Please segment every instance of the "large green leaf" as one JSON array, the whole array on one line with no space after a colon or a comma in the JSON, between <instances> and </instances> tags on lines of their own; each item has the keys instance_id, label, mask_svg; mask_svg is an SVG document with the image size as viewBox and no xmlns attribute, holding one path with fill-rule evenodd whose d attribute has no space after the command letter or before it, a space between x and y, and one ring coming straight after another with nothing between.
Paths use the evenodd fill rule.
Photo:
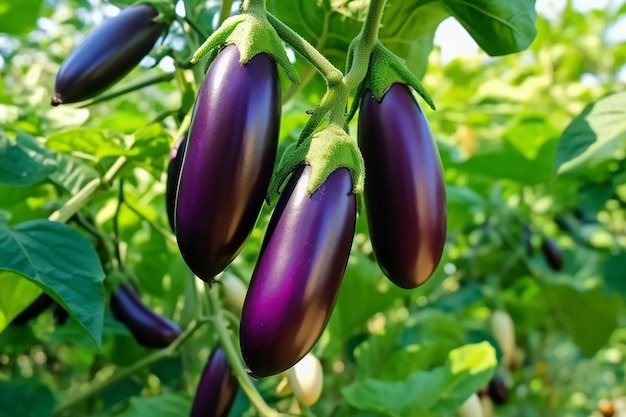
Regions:
<instances>
[{"instance_id":1,"label":"large green leaf","mask_svg":"<svg viewBox=\"0 0 626 417\"><path fill-rule=\"evenodd\" d=\"M99 347L101 338L104 308L104 292L102 282L104 275L97 254L88 241L73 229L64 224L43 220L35 220L22 223L0 232L0 270L19 274L37 285L49 294L73 315L89 333Z\"/></svg>"},{"instance_id":2,"label":"large green leaf","mask_svg":"<svg viewBox=\"0 0 626 417\"><path fill-rule=\"evenodd\" d=\"M171 136L165 132L162 126L158 124L153 124L144 127L136 131L134 135L134 142L131 148L131 155L129 160L151 173L155 178L159 178L163 168L163 163L165 156L169 154L172 140Z\"/></svg>"},{"instance_id":3,"label":"large green leaf","mask_svg":"<svg viewBox=\"0 0 626 417\"><path fill-rule=\"evenodd\" d=\"M87 127L80 127L66 130L50 135L45 144L50 148L60 152L68 153L89 158L99 159L104 157L128 155L129 151L115 140L108 132L100 129Z\"/></svg>"},{"instance_id":4,"label":"large green leaf","mask_svg":"<svg viewBox=\"0 0 626 417\"><path fill-rule=\"evenodd\" d=\"M56 167L56 162L50 152L41 146L31 137L22 132L18 132L17 136L15 141L8 139L0 130L0 182L14 186L27 186L39 183L46 179L48 175L54 172Z\"/></svg>"},{"instance_id":5,"label":"large green leaf","mask_svg":"<svg viewBox=\"0 0 626 417\"><path fill-rule=\"evenodd\" d=\"M440 415L454 411L469 395L476 392L492 378L497 364L495 349L487 341L482 343L467 345L450 351L446 365L427 371L415 372L404 381L386 381L367 378L356 382L342 389L342 393L347 402L353 407L359 410L370 411L393 417L420 417L429 412L436 412Z\"/></svg>"},{"instance_id":6,"label":"large green leaf","mask_svg":"<svg viewBox=\"0 0 626 417\"><path fill-rule=\"evenodd\" d=\"M569 173L580 173L609 160L622 159L626 148L626 92L619 92L603 98L587 106L580 115L578 115L564 131L559 141L554 167L555 171L560 174Z\"/></svg>"},{"instance_id":7,"label":"large green leaf","mask_svg":"<svg viewBox=\"0 0 626 417\"><path fill-rule=\"evenodd\" d=\"M432 48L435 31L440 23L449 16L453 16L459 21L482 48L491 55L502 55L524 50L529 46L536 34L535 23L536 17L535 0L484 0L471 2L459 0L390 0L386 5L379 34L380 41L393 52L406 61L410 69L417 75L421 77L426 69L427 59ZM370 2L362 0L342 0L314 1L296 0L292 2L269 0L267 4L269 10L320 50L339 69L345 69L347 51L351 41L359 31L366 14Z\"/></svg>"},{"instance_id":8,"label":"large green leaf","mask_svg":"<svg viewBox=\"0 0 626 417\"><path fill-rule=\"evenodd\" d=\"M35 29L41 5L44 1L40 0L22 0L18 1L12 0L0 0L0 33L5 33L13 35L25 35Z\"/></svg>"},{"instance_id":9,"label":"large green leaf","mask_svg":"<svg viewBox=\"0 0 626 417\"><path fill-rule=\"evenodd\" d=\"M0 380L0 417L48 417L53 415L54 399L53 395L47 387L43 385L29 385L22 383L17 383Z\"/></svg>"},{"instance_id":10,"label":"large green leaf","mask_svg":"<svg viewBox=\"0 0 626 417\"><path fill-rule=\"evenodd\" d=\"M125 410L115 415L118 417L143 417L147 416L156 417L177 417L189 415L192 402L190 396L175 394L167 394L156 397L144 398L131 398L129 406Z\"/></svg>"},{"instance_id":11,"label":"large green leaf","mask_svg":"<svg viewBox=\"0 0 626 417\"><path fill-rule=\"evenodd\" d=\"M574 341L585 354L593 355L607 343L613 331L617 328L619 315L623 302L621 297L616 294L606 294L601 288L597 288L585 291L581 291L569 285L550 284L546 283L542 287L542 291L552 309L559 313L557 316L562 322Z\"/></svg>"}]
</instances>

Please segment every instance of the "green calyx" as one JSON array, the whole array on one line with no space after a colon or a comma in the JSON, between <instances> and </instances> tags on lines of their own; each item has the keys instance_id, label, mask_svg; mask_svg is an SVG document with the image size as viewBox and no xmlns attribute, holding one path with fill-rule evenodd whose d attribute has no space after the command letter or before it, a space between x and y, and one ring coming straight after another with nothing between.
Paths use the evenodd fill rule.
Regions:
<instances>
[{"instance_id":1,"label":"green calyx","mask_svg":"<svg viewBox=\"0 0 626 417\"><path fill-rule=\"evenodd\" d=\"M169 27L175 17L175 12L174 3L168 0L152 0L148 1L140 0L133 4L147 4L151 6L157 10L158 14L153 20L154 22L161 23Z\"/></svg>"},{"instance_id":2,"label":"green calyx","mask_svg":"<svg viewBox=\"0 0 626 417\"><path fill-rule=\"evenodd\" d=\"M293 170L301 164L310 165L312 170L307 190L310 196L320 187L332 172L339 168L346 168L350 170L353 184L352 192L358 195L363 192L365 172L363 158L356 142L342 127L335 123L331 123L324 128L301 140L286 151L272 180L269 190L269 196L278 193L281 186Z\"/></svg>"},{"instance_id":3,"label":"green calyx","mask_svg":"<svg viewBox=\"0 0 626 417\"><path fill-rule=\"evenodd\" d=\"M366 77L358 87L348 115L348 121L352 118L358 109L363 92L367 89L371 90L376 100L380 101L391 85L395 83L401 83L406 84L413 88L426 102L435 111L435 104L427 91L416 76L411 72L404 61L377 41L377 43L370 56L369 66Z\"/></svg>"},{"instance_id":4,"label":"green calyx","mask_svg":"<svg viewBox=\"0 0 626 417\"><path fill-rule=\"evenodd\" d=\"M213 32L194 54L191 60L192 65L208 54L212 61L218 51L228 44L236 44L240 53L240 64L247 64L256 54L263 53L270 55L285 72L287 76L293 84L299 84L299 75L289 60L284 49L282 42L274 29L269 23L263 11L257 11L229 17L215 32Z\"/></svg>"}]
</instances>

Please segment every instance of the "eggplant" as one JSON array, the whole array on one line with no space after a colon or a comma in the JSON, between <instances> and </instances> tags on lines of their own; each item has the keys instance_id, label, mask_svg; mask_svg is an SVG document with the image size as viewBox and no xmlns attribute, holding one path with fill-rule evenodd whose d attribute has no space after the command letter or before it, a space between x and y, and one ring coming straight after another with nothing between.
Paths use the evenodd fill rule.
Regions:
<instances>
[{"instance_id":1,"label":"eggplant","mask_svg":"<svg viewBox=\"0 0 626 417\"><path fill-rule=\"evenodd\" d=\"M12 320L10 324L12 326L21 326L25 325L32 320L37 317L46 310L51 307L55 303L54 299L44 292L40 295L34 300L23 310L16 316Z\"/></svg>"},{"instance_id":2,"label":"eggplant","mask_svg":"<svg viewBox=\"0 0 626 417\"><path fill-rule=\"evenodd\" d=\"M244 303L239 334L242 355L250 375L259 378L277 374L291 367L310 351L321 335L328 322L336 301L347 263L355 230L356 216L356 198L352 191L352 180L349 170L342 168L335 170L312 196L308 194L307 187L311 173L311 167L307 165L297 168L284 190L270 219L259 258L255 267Z\"/></svg>"},{"instance_id":3,"label":"eggplant","mask_svg":"<svg viewBox=\"0 0 626 417\"><path fill-rule=\"evenodd\" d=\"M165 30L166 25L153 21L159 12L152 6L147 4L137 4L122 10L118 15L107 20L87 36L70 54L63 62L56 77L55 86L55 93L51 100L51 104L55 106L65 103L71 103L85 100L97 95L121 79L137 65L150 52L157 40Z\"/></svg>"},{"instance_id":4,"label":"eggplant","mask_svg":"<svg viewBox=\"0 0 626 417\"><path fill-rule=\"evenodd\" d=\"M487 388L488 395L495 405L503 405L507 403L508 397L508 389L504 380L501 375L496 374L489 382Z\"/></svg>"},{"instance_id":5,"label":"eggplant","mask_svg":"<svg viewBox=\"0 0 626 417\"><path fill-rule=\"evenodd\" d=\"M187 137L185 135L174 149L170 152L167 170L166 191L166 210L170 227L175 232L175 212L176 196L181 169L183 156L186 148Z\"/></svg>"},{"instance_id":6,"label":"eggplant","mask_svg":"<svg viewBox=\"0 0 626 417\"><path fill-rule=\"evenodd\" d=\"M365 163L366 177L364 195L370 237L375 257L384 274L399 287L407 289L414 288L424 283L432 274L440 261L445 243L447 222L445 187L441 160L429 126L424 114L406 85L394 83L378 102L370 90L366 90L361 100L358 124L358 141Z\"/></svg>"},{"instance_id":7,"label":"eggplant","mask_svg":"<svg viewBox=\"0 0 626 417\"><path fill-rule=\"evenodd\" d=\"M181 333L180 327L175 323L168 319L158 314L141 302L139 296L133 288L125 284L121 284L117 287L117 291L112 293L110 299L110 306L114 317L119 321L125 325L134 337L138 344L150 348L162 348L171 344Z\"/></svg>"},{"instance_id":8,"label":"eggplant","mask_svg":"<svg viewBox=\"0 0 626 417\"><path fill-rule=\"evenodd\" d=\"M276 64L268 54L260 53L243 65L239 62L240 57L238 47L230 44L220 52L210 66L197 96L182 164L176 199L175 228L179 248L183 258L195 275L208 283L238 255L254 226L266 196L276 157L281 109L280 88Z\"/></svg>"},{"instance_id":9,"label":"eggplant","mask_svg":"<svg viewBox=\"0 0 626 417\"><path fill-rule=\"evenodd\" d=\"M239 385L236 378L233 373L224 350L221 346L217 346L212 352L202 373L196 392L192 406L190 417L223 417L227 416L235 399L236 393Z\"/></svg>"},{"instance_id":10,"label":"eggplant","mask_svg":"<svg viewBox=\"0 0 626 417\"><path fill-rule=\"evenodd\" d=\"M542 241L541 248L542 253L546 261L550 267L554 271L561 271L563 267L563 259L561 251L555 241L545 236Z\"/></svg>"}]
</instances>

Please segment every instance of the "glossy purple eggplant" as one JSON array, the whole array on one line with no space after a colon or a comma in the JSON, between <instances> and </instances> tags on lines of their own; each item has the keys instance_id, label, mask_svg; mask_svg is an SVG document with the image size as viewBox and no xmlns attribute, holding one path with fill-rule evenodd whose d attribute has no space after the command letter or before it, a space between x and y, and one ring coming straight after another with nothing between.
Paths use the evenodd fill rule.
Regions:
<instances>
[{"instance_id":1,"label":"glossy purple eggplant","mask_svg":"<svg viewBox=\"0 0 626 417\"><path fill-rule=\"evenodd\" d=\"M122 78L136 66L150 51L165 29L165 25L152 20L159 14L153 6L146 4L136 4L122 10L118 15L107 20L87 36L70 54L62 64L56 77L55 86L55 94L50 101L52 105L77 102L90 98L100 93Z\"/></svg>"},{"instance_id":2,"label":"glossy purple eggplant","mask_svg":"<svg viewBox=\"0 0 626 417\"><path fill-rule=\"evenodd\" d=\"M306 191L312 169L308 166L302 166L295 171L282 194L268 226L262 250L253 274L243 307L240 330L240 342L242 355L251 375L258 378L277 374L291 367L310 351L321 335L331 315L346 267L355 230L356 214L356 198L352 191L352 180L349 170L342 168L334 171L311 197Z\"/></svg>"},{"instance_id":3,"label":"glossy purple eggplant","mask_svg":"<svg viewBox=\"0 0 626 417\"><path fill-rule=\"evenodd\" d=\"M229 45L220 52L210 66L197 97L183 160L176 201L175 228L179 248L186 263L196 276L209 282L237 256L253 228L264 201L276 158L281 109L280 88L276 64L271 57L263 53L256 55L244 66L239 63L239 49L234 45Z\"/></svg>"},{"instance_id":4,"label":"glossy purple eggplant","mask_svg":"<svg viewBox=\"0 0 626 417\"><path fill-rule=\"evenodd\" d=\"M394 283L400 287L408 289L421 285L430 277L440 261L445 243L447 220L445 185L440 157L426 118L407 86L403 84L393 84L378 103L369 89L364 93L361 104L358 125L359 144L365 163L366 175L364 195L370 235L375 256L384 274Z\"/></svg>"},{"instance_id":5,"label":"glossy purple eggplant","mask_svg":"<svg viewBox=\"0 0 626 417\"><path fill-rule=\"evenodd\" d=\"M180 329L177 324L153 311L140 300L139 296L134 289L124 284L120 284L115 292L111 293L110 304L111 310L115 318L126 326L139 344L145 347L152 348L160 348L165 347L172 343L180 334Z\"/></svg>"},{"instance_id":6,"label":"glossy purple eggplant","mask_svg":"<svg viewBox=\"0 0 626 417\"><path fill-rule=\"evenodd\" d=\"M542 253L547 263L553 271L561 271L563 267L563 260L562 253L555 241L547 237L542 239L541 249Z\"/></svg>"},{"instance_id":7,"label":"glossy purple eggplant","mask_svg":"<svg viewBox=\"0 0 626 417\"><path fill-rule=\"evenodd\" d=\"M227 416L234 401L238 386L237 380L233 373L225 352L220 345L213 350L203 371L197 388L192 407L190 417L223 417Z\"/></svg>"},{"instance_id":8,"label":"glossy purple eggplant","mask_svg":"<svg viewBox=\"0 0 626 417\"><path fill-rule=\"evenodd\" d=\"M182 165L182 161L186 146L187 138L185 135L177 146L172 149L169 157L169 161L167 169L166 192L165 194L166 200L166 210L170 226L173 232L175 229L175 209L177 189Z\"/></svg>"}]
</instances>

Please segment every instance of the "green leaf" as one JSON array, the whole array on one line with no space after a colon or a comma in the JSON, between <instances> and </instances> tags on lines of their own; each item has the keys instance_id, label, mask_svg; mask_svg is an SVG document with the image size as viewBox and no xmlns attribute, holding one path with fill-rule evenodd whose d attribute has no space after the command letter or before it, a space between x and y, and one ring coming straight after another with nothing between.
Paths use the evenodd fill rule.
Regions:
<instances>
[{"instance_id":1,"label":"green leaf","mask_svg":"<svg viewBox=\"0 0 626 417\"><path fill-rule=\"evenodd\" d=\"M2 331L16 316L36 299L41 292L40 288L24 278L20 275L9 271L0 270L0 286L2 290L0 293L0 331Z\"/></svg>"},{"instance_id":2,"label":"green leaf","mask_svg":"<svg viewBox=\"0 0 626 417\"><path fill-rule=\"evenodd\" d=\"M21 0L17 2L13 0L0 0L0 27L2 32L12 35L26 35L36 28L37 19L39 15L42 0Z\"/></svg>"},{"instance_id":3,"label":"green leaf","mask_svg":"<svg viewBox=\"0 0 626 417\"><path fill-rule=\"evenodd\" d=\"M560 174L569 173L577 173L612 159L623 159L623 154L626 149L626 92L619 92L603 98L587 106L571 123L565 130L559 140L555 162L554 170Z\"/></svg>"},{"instance_id":4,"label":"green leaf","mask_svg":"<svg viewBox=\"0 0 626 417\"><path fill-rule=\"evenodd\" d=\"M55 401L53 396L49 389L43 385L37 385L9 382L0 380L0 417L45 417L52 416Z\"/></svg>"},{"instance_id":5,"label":"green leaf","mask_svg":"<svg viewBox=\"0 0 626 417\"><path fill-rule=\"evenodd\" d=\"M128 408L115 416L120 417L143 417L147 416L156 417L178 417L190 414L192 401L189 396L176 394L166 394L157 397L143 398L131 398Z\"/></svg>"},{"instance_id":6,"label":"green leaf","mask_svg":"<svg viewBox=\"0 0 626 417\"><path fill-rule=\"evenodd\" d=\"M169 154L172 141L171 136L165 132L162 126L158 124L151 124L135 132L134 137L134 142L130 151L132 156L128 157L130 161L145 169L154 177L158 179L163 171L165 156Z\"/></svg>"},{"instance_id":7,"label":"green leaf","mask_svg":"<svg viewBox=\"0 0 626 417\"><path fill-rule=\"evenodd\" d=\"M0 182L14 186L30 186L44 181L56 168L56 162L53 157L46 149L41 147L32 137L22 132L18 132L17 137L15 141L10 140L0 132Z\"/></svg>"},{"instance_id":8,"label":"green leaf","mask_svg":"<svg viewBox=\"0 0 626 417\"><path fill-rule=\"evenodd\" d=\"M57 169L48 177L51 181L60 186L73 195L80 191L86 184L92 180L99 178L99 174L97 170L86 164L85 161L75 156L61 153L56 153Z\"/></svg>"},{"instance_id":9,"label":"green leaf","mask_svg":"<svg viewBox=\"0 0 626 417\"><path fill-rule=\"evenodd\" d=\"M581 291L569 285L562 285L544 283L542 287L542 292L551 308L558 313L557 315L580 349L587 355L593 355L607 343L613 331L617 328L620 310L623 302L620 296L616 294L606 294L600 287L585 291Z\"/></svg>"},{"instance_id":10,"label":"green leaf","mask_svg":"<svg viewBox=\"0 0 626 417\"><path fill-rule=\"evenodd\" d=\"M119 144L103 130L95 128L80 127L67 130L50 135L45 144L50 148L56 151L86 157L98 159L105 157L126 155L130 152Z\"/></svg>"},{"instance_id":11,"label":"green leaf","mask_svg":"<svg viewBox=\"0 0 626 417\"><path fill-rule=\"evenodd\" d=\"M450 351L446 365L427 371L421 371L413 373L404 381L385 381L368 378L354 383L342 389L342 393L347 402L353 407L359 410L377 412L389 416L413 417L422 416L429 412L437 412L441 415L447 412L452 412L471 394L477 391L486 384L493 376L497 363L495 350L487 341L482 343L467 345Z\"/></svg>"},{"instance_id":12,"label":"green leaf","mask_svg":"<svg viewBox=\"0 0 626 417\"><path fill-rule=\"evenodd\" d=\"M535 0L477 0L471 2L463 0L439 0L463 26L485 52L492 56L506 55L526 49L532 42L536 35L535 21L537 17L535 9Z\"/></svg>"},{"instance_id":13,"label":"green leaf","mask_svg":"<svg viewBox=\"0 0 626 417\"><path fill-rule=\"evenodd\" d=\"M42 220L35 220L19 224L0 233L0 270L18 273L37 285L50 295L73 315L90 334L97 346L100 346L102 329L104 306L104 292L102 282L104 275L97 254L89 242L73 229L64 224Z\"/></svg>"}]
</instances>

